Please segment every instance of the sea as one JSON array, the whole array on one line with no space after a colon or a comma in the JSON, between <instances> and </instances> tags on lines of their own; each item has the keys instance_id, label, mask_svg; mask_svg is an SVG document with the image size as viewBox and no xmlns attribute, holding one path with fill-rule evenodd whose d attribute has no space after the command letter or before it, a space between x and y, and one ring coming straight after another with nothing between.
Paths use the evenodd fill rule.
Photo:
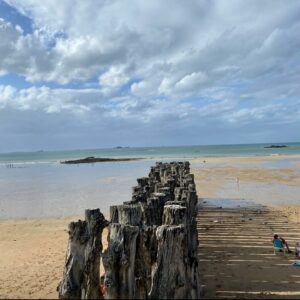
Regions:
<instances>
[{"instance_id":1,"label":"sea","mask_svg":"<svg viewBox=\"0 0 300 300\"><path fill-rule=\"evenodd\" d=\"M142 147L138 148L124 147L117 147L109 149L72 150L66 151L48 151L0 153L0 219L62 217L83 216L85 208L100 208L103 213L108 214L110 205L116 205L131 199L132 187L136 185L136 178L148 175L150 167L158 161L186 160L199 157L238 156L260 156L269 155L274 156L300 154L300 143L281 143L287 146L283 148L264 148L272 144L253 144L231 145L159 147ZM113 158L141 158L140 160L69 165L59 163L65 160L84 158L89 156Z\"/></svg>"}]
</instances>

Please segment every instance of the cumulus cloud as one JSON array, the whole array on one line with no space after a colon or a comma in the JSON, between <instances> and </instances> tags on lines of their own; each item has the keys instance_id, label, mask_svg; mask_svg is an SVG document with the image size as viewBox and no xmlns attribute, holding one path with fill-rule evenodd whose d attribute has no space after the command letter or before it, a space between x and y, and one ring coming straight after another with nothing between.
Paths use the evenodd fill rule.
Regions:
<instances>
[{"instance_id":1,"label":"cumulus cloud","mask_svg":"<svg viewBox=\"0 0 300 300\"><path fill-rule=\"evenodd\" d=\"M49 34L41 34L34 38L34 34L30 35L31 42L27 42L27 47L31 47L31 51L38 49L52 42L53 47L47 49L52 59L47 58L48 66L39 61L44 57L36 50L32 55L36 63L32 71L28 65L23 74L32 80L56 80L62 83L66 83L72 80L86 80L93 76L99 76L121 64L125 67L135 65L135 71L131 74L149 80L164 62L170 65L165 74L160 74L162 80L171 76L178 77L174 84L188 74L203 72L208 74L214 69L225 69L229 64L244 69L245 75L259 72L260 68L267 69L274 61L267 61L263 63L263 59L269 57L276 59L289 54L295 55L295 49L300 46L296 36L299 31L299 21L294 14L300 6L295 0L288 6L281 1L264 1L264 3L253 1L233 1L229 3L225 1L193 1L188 5L183 6L181 1L154 1L150 4L139 1L133 1L130 6L121 1L85 1L85 3L69 1L45 1L42 8L39 1L33 0L22 1L10 0L9 3L31 18L38 29L42 29ZM24 53L23 44L17 49L10 49L10 56L13 51ZM14 33L13 40L18 41L21 35ZM231 75L234 69L227 69L227 74ZM44 68L48 72L41 72L40 68ZM146 71L152 68L152 75ZM54 35L62 31L64 35ZM284 46L283 42L288 42L288 47ZM172 14L168 13L172 7Z\"/></svg>"},{"instance_id":2,"label":"cumulus cloud","mask_svg":"<svg viewBox=\"0 0 300 300\"><path fill-rule=\"evenodd\" d=\"M106 95L108 95L119 90L119 88L120 88L130 80L130 77L123 66L112 66L111 68L100 76L99 77L99 83L102 88L102 92Z\"/></svg>"},{"instance_id":3,"label":"cumulus cloud","mask_svg":"<svg viewBox=\"0 0 300 300\"><path fill-rule=\"evenodd\" d=\"M4 19L0 19L0 34L1 38L0 45L1 56L0 65L0 69L3 74L11 72L21 74L25 74L29 79L34 71L45 69L47 64L51 59L47 60L48 53L46 48L42 41L43 41L43 33L37 30L32 35L23 35L23 33L19 26L14 26L10 23L5 21Z\"/></svg>"},{"instance_id":4,"label":"cumulus cloud","mask_svg":"<svg viewBox=\"0 0 300 300\"><path fill-rule=\"evenodd\" d=\"M68 111L72 113L83 113L96 108L103 108L103 94L97 89L52 89L46 86L38 87L32 87L24 89L17 89L11 86L0 86L0 107L5 108L6 107L24 111L26 110L43 111L47 113L56 113Z\"/></svg>"},{"instance_id":5,"label":"cumulus cloud","mask_svg":"<svg viewBox=\"0 0 300 300\"><path fill-rule=\"evenodd\" d=\"M289 1L289 6L283 1L190 1L184 4L178 0L131 1L130 5L123 1L76 1L44 0L42 6L38 0L7 0L6 2L31 19L33 31L25 34L21 27L10 23L4 19L0 19L0 74L17 74L33 85L29 88L21 88L4 84L0 86L0 108L21 111L40 111L48 116L66 113L84 120L96 120L98 116L111 123L111 128L119 128L116 123L122 119L135 128L141 123L149 135L155 124L159 123L162 128L185 128L200 127L199 120L216 128L247 126L252 123L270 124L272 120L277 124L291 124L299 112L300 48L299 34L300 30L299 1Z\"/></svg>"}]
</instances>

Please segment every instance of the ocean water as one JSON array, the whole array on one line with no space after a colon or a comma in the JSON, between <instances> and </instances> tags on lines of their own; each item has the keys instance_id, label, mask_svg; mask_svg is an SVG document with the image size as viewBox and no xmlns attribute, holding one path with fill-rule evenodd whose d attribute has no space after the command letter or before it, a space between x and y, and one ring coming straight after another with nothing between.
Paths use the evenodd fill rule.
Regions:
<instances>
[{"instance_id":1,"label":"ocean water","mask_svg":"<svg viewBox=\"0 0 300 300\"><path fill-rule=\"evenodd\" d=\"M124 157L151 158L191 158L205 156L253 156L272 155L295 154L300 154L300 143L281 143L289 147L283 148L264 148L265 146L269 146L271 144L253 144L231 145L196 146L161 147L125 148L98 149L84 150L56 151L19 152L11 153L0 153L0 163L19 163L54 162L58 162L62 160L75 159L91 156L100 157L111 157L109 158Z\"/></svg>"},{"instance_id":2,"label":"ocean water","mask_svg":"<svg viewBox=\"0 0 300 300\"><path fill-rule=\"evenodd\" d=\"M134 148L88 150L60 151L54 151L6 153L0 154L0 219L19 218L38 218L83 215L85 208L100 208L103 213L108 213L110 205L120 204L131 199L132 186L136 185L136 178L147 176L150 168L157 160L164 161L177 160L186 160L190 158L205 156L242 156L300 154L300 143L287 144L287 148L266 149L267 144L245 145L201 146L172 147ZM89 164L67 165L58 163L62 160L81 158L88 156L103 157L134 157L143 158L142 160L121 162L109 162Z\"/></svg>"},{"instance_id":3,"label":"ocean water","mask_svg":"<svg viewBox=\"0 0 300 300\"><path fill-rule=\"evenodd\" d=\"M0 166L0 219L19 218L38 218L53 217L76 216L83 215L86 208L99 208L106 215L109 211L109 206L120 204L131 199L132 187L136 185L136 178L147 176L151 166L154 162L151 160L138 160L140 161L118 162L109 162L92 164L65 165L54 163L42 163L21 165L13 168L6 168L5 165Z\"/></svg>"}]
</instances>

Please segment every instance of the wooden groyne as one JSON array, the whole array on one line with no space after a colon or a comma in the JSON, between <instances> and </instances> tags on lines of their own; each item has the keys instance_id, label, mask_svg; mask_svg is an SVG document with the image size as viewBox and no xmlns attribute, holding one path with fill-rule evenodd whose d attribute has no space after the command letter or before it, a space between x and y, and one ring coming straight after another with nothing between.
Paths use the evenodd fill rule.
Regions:
<instances>
[{"instance_id":1,"label":"wooden groyne","mask_svg":"<svg viewBox=\"0 0 300 300\"><path fill-rule=\"evenodd\" d=\"M193 174L190 174L189 162L172 162L170 163L157 163L151 169L148 177L137 179L138 185L133 190L131 201L125 202L121 205L110 207L110 222L106 221L99 209L93 210L86 210L86 220L70 223L69 228L69 240L63 278L58 287L59 299L91 299L173 299L196 299L200 297L200 289L197 252L197 226L196 222L197 210L197 197ZM102 231L107 225L109 230L108 247L105 251L102 251L101 237ZM101 259L105 270L102 291L100 287L99 267Z\"/></svg>"}]
</instances>

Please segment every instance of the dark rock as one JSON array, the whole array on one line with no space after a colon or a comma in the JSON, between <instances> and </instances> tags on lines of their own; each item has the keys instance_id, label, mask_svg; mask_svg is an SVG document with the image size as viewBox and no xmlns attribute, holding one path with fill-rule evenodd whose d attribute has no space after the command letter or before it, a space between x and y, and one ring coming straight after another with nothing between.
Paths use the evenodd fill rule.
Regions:
<instances>
[{"instance_id":1,"label":"dark rock","mask_svg":"<svg viewBox=\"0 0 300 300\"><path fill-rule=\"evenodd\" d=\"M265 148L284 148L289 146L286 145L272 145L268 146L263 147Z\"/></svg>"},{"instance_id":2,"label":"dark rock","mask_svg":"<svg viewBox=\"0 0 300 300\"><path fill-rule=\"evenodd\" d=\"M75 164L88 163L105 162L112 162L125 161L129 161L138 160L142 158L117 158L119 159L111 158L102 158L90 157L86 157L86 158L74 160L68 160L59 162L62 164Z\"/></svg>"}]
</instances>

